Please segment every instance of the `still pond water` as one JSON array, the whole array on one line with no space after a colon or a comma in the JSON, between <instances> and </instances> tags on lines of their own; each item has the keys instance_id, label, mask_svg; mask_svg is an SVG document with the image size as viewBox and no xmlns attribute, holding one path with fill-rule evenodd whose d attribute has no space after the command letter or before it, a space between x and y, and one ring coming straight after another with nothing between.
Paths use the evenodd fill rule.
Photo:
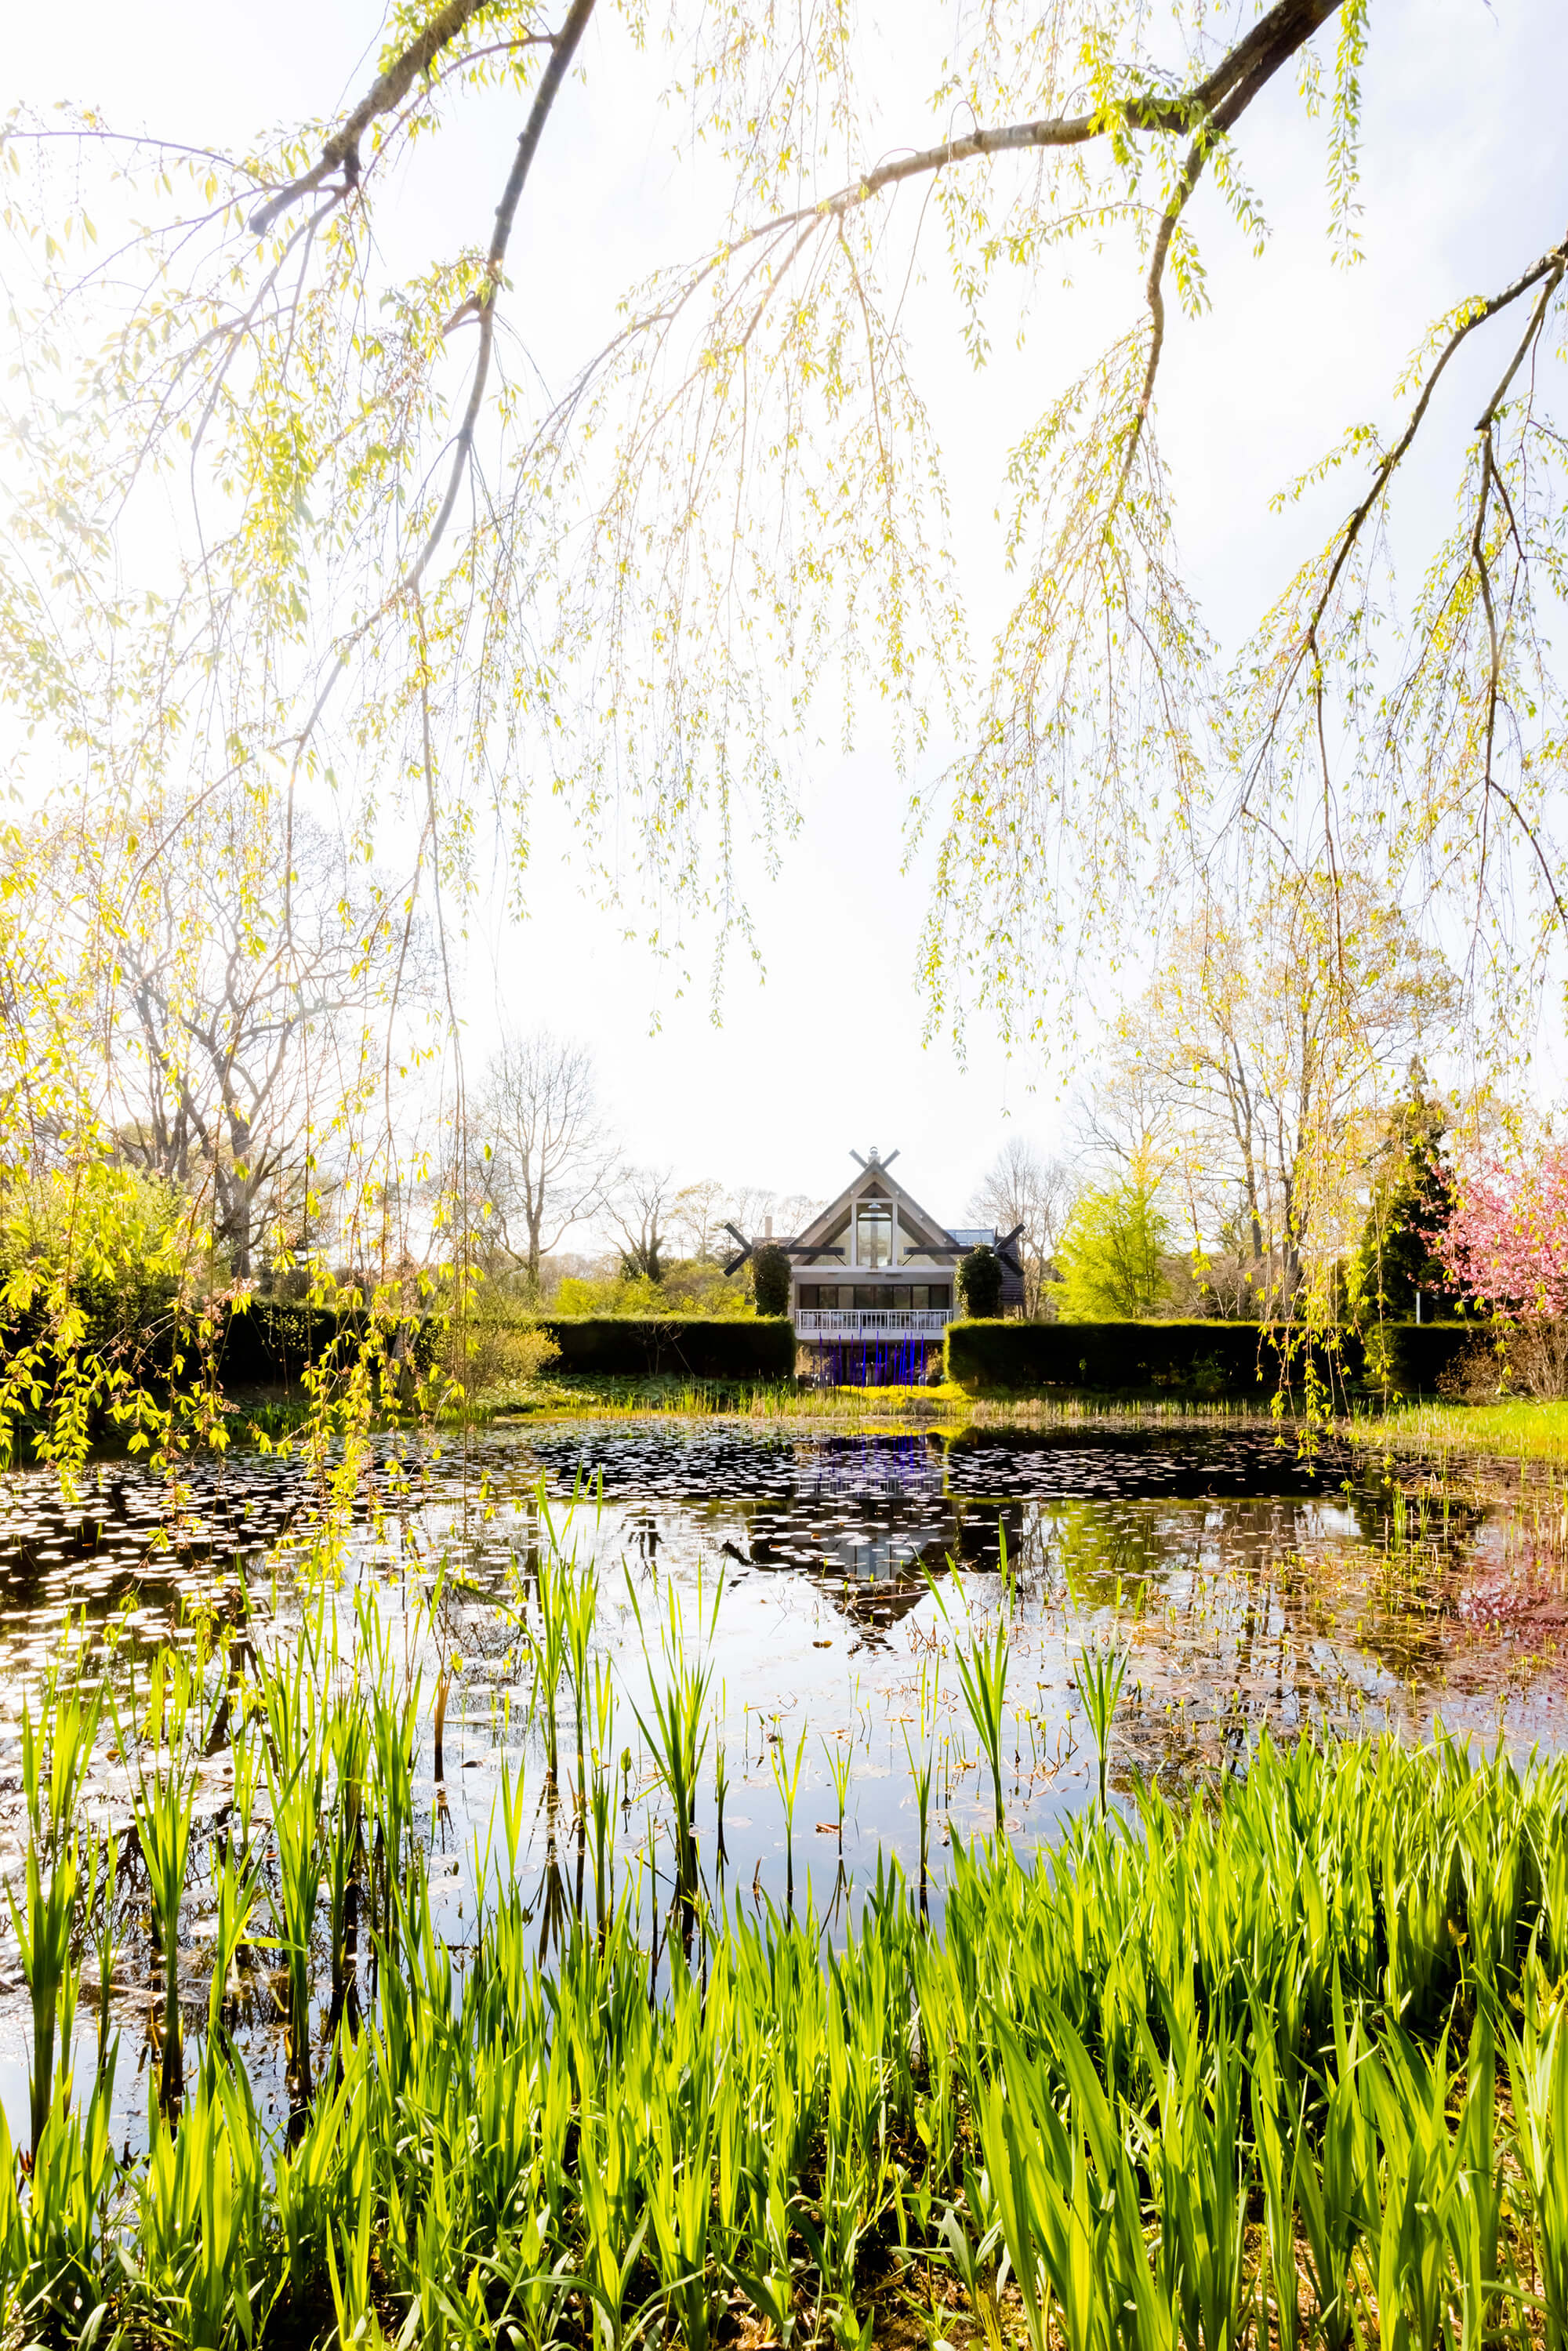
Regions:
<instances>
[{"instance_id":1,"label":"still pond water","mask_svg":"<svg viewBox=\"0 0 1568 2351\"><path fill-rule=\"evenodd\" d=\"M778 1767L800 1769L793 1832L793 1896L839 1935L881 1851L916 1876L921 1855L910 1754L934 1757L930 1856L935 1906L952 1844L992 1827L994 1795L951 1658L955 1638L1008 1611L1011 1625L1002 1795L1009 1836L1029 1852L1095 1796L1097 1758L1072 1677L1082 1649L1115 1641L1130 1655L1113 1742L1113 1797L1144 1775L1175 1790L1235 1766L1262 1730L1448 1728L1524 1748L1568 1744L1568 1529L1559 1491L1500 1466L1448 1477L1327 1447L1308 1461L1273 1426L1089 1426L1027 1433L755 1434L732 1422L497 1428L463 1445L381 1447L357 1506L339 1607L369 1588L394 1621L443 1574L438 1635L414 1658L433 1689L443 1656L453 1672L439 1782L427 1726L416 1783L440 1923L456 1944L473 1928L475 1847L491 1823L503 1763L528 1790L525 1871L538 1883L541 1940L580 1893L581 1862L569 1812L547 1792L517 1613L543 1545L600 1568L599 1646L616 1665L620 1880L653 1922L669 1903L669 1829L634 1709L646 1714L658 1616L675 1600L695 1654L710 1622L713 1719L696 1827L709 1896L784 1905L789 1856ZM128 1626L124 1655L175 1636L193 1608L235 1622L244 1589L260 1623L285 1635L308 1563L314 1488L303 1462L233 1457L197 1470L180 1497L127 1463L98 1465L68 1509L45 1477L16 1476L0 1486L0 1871L19 1864L19 1716L70 1610ZM26 2113L26 2006L10 1933L0 1945L0 2095L14 2124ZM125 1783L104 1743L86 1809L115 1826L130 1817ZM146 2015L131 1880L123 2002L128 2051ZM201 1859L187 1880L192 2013L204 2010ZM117 2105L137 2136L147 2087L124 2063ZM216 1754L203 1802L209 1824L224 1816L225 1759ZM256 2011L246 2032L264 2079L277 2026ZM720 1861L714 1772L721 1748L727 1782ZM849 1765L842 1823L834 1783Z\"/></svg>"}]
</instances>

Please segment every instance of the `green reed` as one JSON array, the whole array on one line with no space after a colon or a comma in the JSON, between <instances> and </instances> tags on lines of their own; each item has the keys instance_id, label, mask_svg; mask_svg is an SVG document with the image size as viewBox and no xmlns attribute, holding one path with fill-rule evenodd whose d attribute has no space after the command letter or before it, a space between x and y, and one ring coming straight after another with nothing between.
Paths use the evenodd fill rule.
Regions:
<instances>
[{"instance_id":1,"label":"green reed","mask_svg":"<svg viewBox=\"0 0 1568 2351\"><path fill-rule=\"evenodd\" d=\"M214 1713L205 1704L204 1648L199 1645L193 1657L172 1648L158 1652L152 1666L146 1717L147 1747L138 1745L133 1724L116 1719L116 1735L121 1749L134 1748L138 1759L132 1776L133 1818L152 1908L155 1947L162 1972L160 2102L166 2114L175 2108L183 2093L183 2027L179 1989L180 1923L202 1758Z\"/></svg>"},{"instance_id":2,"label":"green reed","mask_svg":"<svg viewBox=\"0 0 1568 2351\"><path fill-rule=\"evenodd\" d=\"M597 1570L591 1564L574 1571L565 1580L560 1593L567 1667L572 1686L576 1742L577 1772L573 1803L580 1820L585 1804L585 1751L590 1715L590 1654L597 1620L599 1590Z\"/></svg>"},{"instance_id":3,"label":"green reed","mask_svg":"<svg viewBox=\"0 0 1568 2351\"><path fill-rule=\"evenodd\" d=\"M93 1844L90 1856L89 1891L82 1908L90 1922L90 1938L98 1961L97 2039L97 2070L101 2076L110 2065L113 1975L120 1947L116 1934L115 1906L119 1872L119 1840L110 1834Z\"/></svg>"},{"instance_id":4,"label":"green reed","mask_svg":"<svg viewBox=\"0 0 1568 2351\"><path fill-rule=\"evenodd\" d=\"M954 1656L965 1705L991 1771L996 1832L999 1841L1006 1832L1002 1755L1012 1634L1011 1614L1001 1613L988 1632L976 1632L965 1600L965 1631L956 1638ZM1001 1547L1001 1568L1004 1588L1010 1601L1014 1583L1008 1563L1004 1532ZM952 1623L941 1588L927 1572L927 1578L945 1619ZM962 1595L954 1562L948 1561L951 1580Z\"/></svg>"},{"instance_id":5,"label":"green reed","mask_svg":"<svg viewBox=\"0 0 1568 2351\"><path fill-rule=\"evenodd\" d=\"M842 1850L843 1828L852 1763L852 1749L837 1740L831 1746L823 1740L821 1746L835 1799L835 1821L839 1849Z\"/></svg>"},{"instance_id":6,"label":"green reed","mask_svg":"<svg viewBox=\"0 0 1568 2351\"><path fill-rule=\"evenodd\" d=\"M1568 2344L1568 1996L1560 1983L1551 1997L1537 1975L1528 1988L1521 2032L1504 2017L1500 2020L1515 2116L1509 2150L1525 2190L1524 2219L1529 2222L1539 2283L1539 2318L1546 2351L1564 2351Z\"/></svg>"},{"instance_id":7,"label":"green reed","mask_svg":"<svg viewBox=\"0 0 1568 2351\"><path fill-rule=\"evenodd\" d=\"M594 1661L592 1737L588 1799L588 1820L591 1840L597 1925L601 1941L606 1930L607 1913L613 1893L615 1803L612 1769L615 1705L613 1668L608 1659ZM719 1824L722 1835L722 1802Z\"/></svg>"},{"instance_id":8,"label":"green reed","mask_svg":"<svg viewBox=\"0 0 1568 2351\"><path fill-rule=\"evenodd\" d=\"M716 1736L715 1744L716 1850L716 1864L721 1867L727 1859L725 1836L724 1815L726 1799L729 1785L726 1746L722 1738Z\"/></svg>"},{"instance_id":9,"label":"green reed","mask_svg":"<svg viewBox=\"0 0 1568 2351\"><path fill-rule=\"evenodd\" d=\"M803 1729L798 1742L792 1766L786 1762L782 1735L776 1735L770 1740L768 1750L770 1767L784 1811L786 1833L786 1907L792 1914L794 1896L793 1841L793 1822L807 1736Z\"/></svg>"},{"instance_id":10,"label":"green reed","mask_svg":"<svg viewBox=\"0 0 1568 2351\"><path fill-rule=\"evenodd\" d=\"M290 2068L296 2101L308 2101L311 2094L311 1945L325 1870L323 1805L327 1760L323 1719L325 1701L316 1677L317 1656L303 1640L290 1660L275 1660L262 1669L261 1686L267 1731L265 1761L272 1821L273 1866L267 1886L286 1967L286 2008Z\"/></svg>"},{"instance_id":11,"label":"green reed","mask_svg":"<svg viewBox=\"0 0 1568 2351\"><path fill-rule=\"evenodd\" d=\"M333 2001L342 1998L351 1946L357 1947L357 1930L364 1855L364 1809L371 1746L371 1726L364 1709L347 1688L336 1698L329 1715L325 1742L331 1770L331 1800L325 1817L326 1859Z\"/></svg>"},{"instance_id":12,"label":"green reed","mask_svg":"<svg viewBox=\"0 0 1568 2351\"><path fill-rule=\"evenodd\" d=\"M712 1611L695 1655L673 1600L649 1648L659 1692L644 1727L685 1849L690 1936L666 1941L654 1985L634 1900L612 1898L608 1812L616 1699L604 1660L589 1661L589 1808L598 1891L542 1959L522 1785L503 1764L493 1838L473 1857L479 1916L443 1937L427 1835L404 1778L417 1726L416 1677L361 1612L337 1656L328 1596L275 1635L234 1718L235 1805L207 1860L218 1918L205 2046L175 2117L153 2099L146 2147L121 2164L108 2134L112 2063L78 2091L66 2051L76 1961L68 1935L30 2170L0 2135L0 2294L16 2340L188 2343L223 2351L384 2344L710 2351L750 2323L778 2344L861 2351L874 2325L922 2326L930 2264L950 2270L990 2346L1026 2336L1034 2351L1323 2351L1375 2342L1415 2351L1568 2351L1568 2002L1561 1908L1568 1841L1568 1765L1381 1740L1258 1748L1218 1797L1180 1808L1145 1789L1122 1816L1084 1813L1039 1862L1021 1863L1004 1840L955 1850L940 1931L881 1857L828 1958L811 1903L700 1902L693 1808L708 1736ZM292 2114L265 2121L238 2035L223 2029L225 1987L258 1903L272 1904L287 1960L290 2044L328 1989L337 1953L310 1929L330 1881L339 1798L386 1843L392 1862L364 2014L329 2017L319 2067L296 2072ZM121 1723L128 1769L153 1794L185 1773L201 1707L193 1667L183 1732L172 1665L159 1699ZM56 1810L49 1734L36 1726L28 1850L43 1900L81 1802L68 1716ZM806 1738L774 1757L789 1835ZM259 1768L273 1817L250 1812Z\"/></svg>"},{"instance_id":13,"label":"green reed","mask_svg":"<svg viewBox=\"0 0 1568 2351\"><path fill-rule=\"evenodd\" d=\"M526 1619L526 1635L534 1667L530 1708L533 1718L543 1721L548 1772L552 1782L559 1779L559 1692L568 1656L574 1575L572 1563L559 1555L553 1542L538 1552L535 1580L535 1602L538 1620L537 1631L531 1617Z\"/></svg>"},{"instance_id":14,"label":"green reed","mask_svg":"<svg viewBox=\"0 0 1568 2351\"><path fill-rule=\"evenodd\" d=\"M22 1720L22 1787L28 1829L23 1903L19 1906L8 1884L5 1891L33 2013L29 2089L32 2157L36 2162L53 2099L57 2033L63 2063L68 2064L78 1976L73 1956L84 1855L76 1825L78 1800L91 1761L100 1702L51 1674L44 1689L40 1722L25 1704Z\"/></svg>"},{"instance_id":15,"label":"green reed","mask_svg":"<svg viewBox=\"0 0 1568 2351\"><path fill-rule=\"evenodd\" d=\"M919 1842L919 1896L924 1908L927 1899L930 1808L935 1761L928 1730L923 1723L923 1742L918 1759L910 1743L906 1726L903 1733L917 1813Z\"/></svg>"},{"instance_id":16,"label":"green reed","mask_svg":"<svg viewBox=\"0 0 1568 2351\"><path fill-rule=\"evenodd\" d=\"M1115 1716L1129 1662L1129 1653L1122 1646L1085 1643L1072 1664L1071 1678L1089 1722L1096 1750L1098 1803L1103 1817L1107 1811L1112 1740Z\"/></svg>"},{"instance_id":17,"label":"green reed","mask_svg":"<svg viewBox=\"0 0 1568 2351\"><path fill-rule=\"evenodd\" d=\"M714 1666L709 1656L689 1656L678 1591L672 1582L658 1628L664 1678L660 1678L649 1650L641 1601L628 1570L627 1587L651 1681L651 1721L633 1705L633 1712L671 1802L674 1816L677 1894L687 1913L695 1901L697 1884L697 1858L694 1826L699 1773L712 1728L706 1714ZM700 1574L696 1600L699 1634L706 1645L711 1645L724 1591L722 1576L708 1604Z\"/></svg>"}]
</instances>

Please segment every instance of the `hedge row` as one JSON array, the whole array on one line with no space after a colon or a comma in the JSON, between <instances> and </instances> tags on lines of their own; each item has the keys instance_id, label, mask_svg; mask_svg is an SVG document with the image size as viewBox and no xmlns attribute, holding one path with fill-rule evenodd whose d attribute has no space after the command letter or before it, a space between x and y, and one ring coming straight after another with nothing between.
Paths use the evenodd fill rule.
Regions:
<instances>
[{"instance_id":1,"label":"hedge row","mask_svg":"<svg viewBox=\"0 0 1568 2351\"><path fill-rule=\"evenodd\" d=\"M557 1371L640 1377L660 1373L705 1379L779 1382L793 1376L796 1350L792 1328L787 1320L699 1318L546 1317L539 1323L560 1349ZM365 1326L362 1314L299 1306L254 1306L230 1320L222 1346L221 1374L227 1387L241 1388L294 1382L305 1363L317 1359L340 1337L356 1341ZM443 1335L439 1322L423 1321L409 1325L409 1345L423 1368Z\"/></svg>"},{"instance_id":2,"label":"hedge row","mask_svg":"<svg viewBox=\"0 0 1568 2351\"><path fill-rule=\"evenodd\" d=\"M945 1376L963 1387L1027 1390L1053 1387L1115 1393L1178 1386L1190 1393L1262 1397L1277 1391L1281 1376L1281 1349L1268 1329L1248 1323L1195 1320L1082 1323L963 1320L948 1325L945 1343ZM787 1382L795 1374L796 1338L785 1318L544 1317L541 1325L559 1348L559 1371L640 1377L659 1374L705 1380ZM363 1340L369 1319L363 1311L254 1301L221 1319L216 1347L218 1375L230 1393L297 1384L303 1369L340 1344L345 1361ZM1479 1335L1475 1323L1388 1324L1370 1348L1349 1332L1317 1354L1317 1368L1336 1384L1390 1385L1403 1394L1431 1394L1457 1354ZM438 1319L414 1316L400 1326L378 1325L380 1351L411 1356L421 1370L428 1368L444 1336ZM128 1343L144 1375L166 1371L176 1340L171 1320ZM14 1347L41 1336L22 1315L0 1332L0 1345ZM1291 1384L1299 1384L1303 1366L1299 1350L1291 1354Z\"/></svg>"},{"instance_id":3,"label":"hedge row","mask_svg":"<svg viewBox=\"0 0 1568 2351\"><path fill-rule=\"evenodd\" d=\"M363 1310L255 1301L223 1319L216 1349L218 1376L226 1389L236 1390L297 1384L303 1368L337 1350L346 1366L363 1343L371 1320ZM375 1328L380 1351L387 1357L400 1352L422 1371L429 1369L443 1333L434 1318L413 1316L397 1325L378 1318Z\"/></svg>"},{"instance_id":4,"label":"hedge row","mask_svg":"<svg viewBox=\"0 0 1568 2351\"><path fill-rule=\"evenodd\" d=\"M608 1317L542 1319L541 1325L561 1350L558 1371L633 1376L664 1374L704 1379L776 1382L794 1377L796 1343L792 1324L785 1318Z\"/></svg>"},{"instance_id":5,"label":"hedge row","mask_svg":"<svg viewBox=\"0 0 1568 2351\"><path fill-rule=\"evenodd\" d=\"M1437 1393L1438 1381L1465 1348L1486 1337L1485 1330L1475 1322L1392 1323L1382 1327L1381 1337L1388 1357L1388 1383L1400 1393L1432 1395Z\"/></svg>"},{"instance_id":6,"label":"hedge row","mask_svg":"<svg viewBox=\"0 0 1568 2351\"><path fill-rule=\"evenodd\" d=\"M957 1322L948 1325L944 1346L946 1379L967 1388L1032 1389L1048 1386L1119 1392L1179 1385L1191 1392L1260 1397L1275 1394L1281 1381L1281 1343L1267 1328L1250 1323L1194 1320L1095 1322ZM1381 1335L1389 1384L1404 1393L1431 1393L1458 1353L1476 1337L1476 1326L1463 1323L1385 1324ZM1312 1368L1335 1384L1361 1384L1368 1376L1367 1351L1355 1332L1337 1333L1333 1348L1314 1343ZM1299 1342L1284 1350L1291 1386L1300 1385L1307 1365Z\"/></svg>"}]
</instances>

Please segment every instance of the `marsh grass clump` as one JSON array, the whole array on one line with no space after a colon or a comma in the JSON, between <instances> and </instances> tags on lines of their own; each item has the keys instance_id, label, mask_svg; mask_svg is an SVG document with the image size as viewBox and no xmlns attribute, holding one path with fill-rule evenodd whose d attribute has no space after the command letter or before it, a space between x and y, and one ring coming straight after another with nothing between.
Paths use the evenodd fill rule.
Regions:
<instances>
[{"instance_id":1,"label":"marsh grass clump","mask_svg":"<svg viewBox=\"0 0 1568 2351\"><path fill-rule=\"evenodd\" d=\"M707 1604L699 1581L697 1612L704 1649L695 1658L690 1655L677 1593L671 1587L658 1626L662 1663L656 1668L649 1651L640 1597L628 1573L627 1596L641 1635L651 1684L649 1716L632 1708L673 1811L676 1886L684 1920L688 1926L697 1899L698 1868L695 1827L698 1776L712 1731L706 1713L714 1669L710 1647L723 1594L722 1577Z\"/></svg>"},{"instance_id":2,"label":"marsh grass clump","mask_svg":"<svg viewBox=\"0 0 1568 2351\"><path fill-rule=\"evenodd\" d=\"M1396 2342L1434 2351L1568 2342L1568 1763L1478 1756L1451 1740L1261 1743L1222 1791L1179 1807L1148 1788L1076 1818L1055 1850L1025 1861L1002 1838L955 1849L940 1920L881 1858L830 1953L809 1889L800 1909L714 1895L695 1847L695 1798L706 1754L718 1597L704 1593L696 1647L675 1613L646 1626L654 1698L641 1719L675 1833L678 1925L651 1958L635 1871L613 1868L615 1690L584 1618L570 1660L585 1750L578 1830L594 1862L574 1897L523 1885L524 1785L502 1761L496 1822L474 1851L475 1915L456 1928L433 1894L435 1827L412 1801L434 1736L411 1655L396 1659L372 1609L324 1585L291 1627L275 1620L228 1714L235 1799L219 1831L191 1823L186 1761L210 1733L225 1660L192 1652L120 1724L155 1848L160 1952L168 1950L204 1852L216 1916L209 1997L155 2032L183 2070L151 2081L145 2147L117 2155L108 2131L118 2040L70 2037L81 1969L96 1966L106 1868L74 1823L98 1717L78 1663L31 1715L26 1898L36 2022L30 2164L0 2135L0 2286L16 2340L204 2346L204 2351L387 2344L631 2351L646 2341L705 2351L742 2337L858 2351L880 2325L943 2325L928 2282L943 2272L992 2346L1026 2335L1032 2351L1293 2351ZM272 1941L292 2096L275 2126L229 2024L228 1984ZM789 1842L805 1735L774 1759ZM929 1807L934 1732L923 1693L914 1802ZM849 1762L830 1752L841 1812Z\"/></svg>"}]
</instances>

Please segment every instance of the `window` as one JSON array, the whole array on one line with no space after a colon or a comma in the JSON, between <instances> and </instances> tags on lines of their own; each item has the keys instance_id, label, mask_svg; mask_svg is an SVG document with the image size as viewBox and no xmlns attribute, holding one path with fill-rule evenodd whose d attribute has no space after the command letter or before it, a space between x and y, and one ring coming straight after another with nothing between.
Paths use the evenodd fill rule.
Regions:
<instances>
[{"instance_id":1,"label":"window","mask_svg":"<svg viewBox=\"0 0 1568 2351\"><path fill-rule=\"evenodd\" d=\"M861 1204L856 1210L857 1248L855 1259L860 1267L869 1270L883 1270L891 1266L893 1221L891 1207L881 1204Z\"/></svg>"},{"instance_id":2,"label":"window","mask_svg":"<svg viewBox=\"0 0 1568 2351\"><path fill-rule=\"evenodd\" d=\"M853 1304L856 1310L867 1310L878 1308L885 1303L885 1293L874 1285L856 1285L853 1291Z\"/></svg>"},{"instance_id":3,"label":"window","mask_svg":"<svg viewBox=\"0 0 1568 2351\"><path fill-rule=\"evenodd\" d=\"M950 1308L952 1301L950 1285L930 1285L928 1294L930 1308L946 1310Z\"/></svg>"}]
</instances>

